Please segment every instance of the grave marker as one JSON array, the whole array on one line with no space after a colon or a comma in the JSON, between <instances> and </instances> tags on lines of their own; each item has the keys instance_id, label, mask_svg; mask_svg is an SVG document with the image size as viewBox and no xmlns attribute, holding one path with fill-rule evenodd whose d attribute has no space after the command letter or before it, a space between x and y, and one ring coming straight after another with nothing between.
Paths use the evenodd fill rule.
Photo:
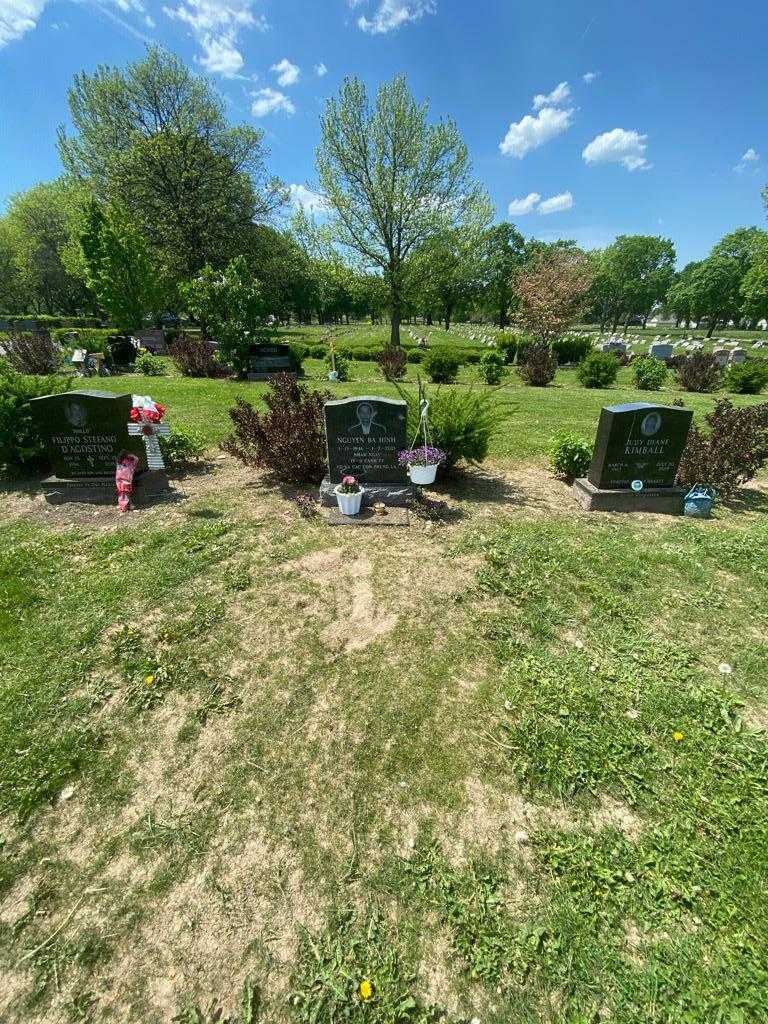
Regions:
<instances>
[{"instance_id":1,"label":"grave marker","mask_svg":"<svg viewBox=\"0 0 768 1024\"><path fill-rule=\"evenodd\" d=\"M675 487L675 479L693 415L692 410L639 402L605 407L601 411L593 457L587 477L574 481L574 494L586 508L613 511L631 510L682 513L684 489Z\"/></svg>"},{"instance_id":2,"label":"grave marker","mask_svg":"<svg viewBox=\"0 0 768 1024\"><path fill-rule=\"evenodd\" d=\"M336 505L333 489L346 474L355 476L365 490L362 504L369 505L379 501L388 505L405 506L414 493L405 469L398 464L397 454L408 447L406 430L407 408L405 401L373 396L359 396L326 402L324 408L328 463L328 475L321 485L321 501L327 505Z\"/></svg>"}]
</instances>

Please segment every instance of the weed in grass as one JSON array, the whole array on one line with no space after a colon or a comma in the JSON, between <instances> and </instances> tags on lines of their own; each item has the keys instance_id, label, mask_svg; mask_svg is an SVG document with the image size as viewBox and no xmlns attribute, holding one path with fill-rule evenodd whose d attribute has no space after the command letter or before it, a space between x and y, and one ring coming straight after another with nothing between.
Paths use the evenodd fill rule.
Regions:
<instances>
[{"instance_id":1,"label":"weed in grass","mask_svg":"<svg viewBox=\"0 0 768 1024\"><path fill-rule=\"evenodd\" d=\"M332 914L326 927L316 936L303 930L299 967L296 972L290 1003L296 1019L314 1024L337 1024L360 1021L376 1024L426 1024L446 1019L444 1013L434 1006L425 1006L414 994L416 977L407 955L408 945L392 926L387 927L380 911L374 908L365 915L344 909Z\"/></svg>"}]
</instances>

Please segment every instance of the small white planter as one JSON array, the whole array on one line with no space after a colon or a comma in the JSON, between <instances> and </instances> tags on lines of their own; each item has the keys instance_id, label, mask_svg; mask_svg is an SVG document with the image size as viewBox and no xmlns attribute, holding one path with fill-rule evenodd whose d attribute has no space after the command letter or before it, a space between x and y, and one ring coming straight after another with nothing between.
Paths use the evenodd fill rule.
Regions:
<instances>
[{"instance_id":1,"label":"small white planter","mask_svg":"<svg viewBox=\"0 0 768 1024\"><path fill-rule=\"evenodd\" d=\"M360 511L364 488L354 493L344 493L340 491L340 484L333 490L336 496L339 509L342 515L351 516L358 515Z\"/></svg>"},{"instance_id":2,"label":"small white planter","mask_svg":"<svg viewBox=\"0 0 768 1024\"><path fill-rule=\"evenodd\" d=\"M409 475L412 483L419 485L428 485L434 482L436 478L437 469L437 465L409 465Z\"/></svg>"}]
</instances>

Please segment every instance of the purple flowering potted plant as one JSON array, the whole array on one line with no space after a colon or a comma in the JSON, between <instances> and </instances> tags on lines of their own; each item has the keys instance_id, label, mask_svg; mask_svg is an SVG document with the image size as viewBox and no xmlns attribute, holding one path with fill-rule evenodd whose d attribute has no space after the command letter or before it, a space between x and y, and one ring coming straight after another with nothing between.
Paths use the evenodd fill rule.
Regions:
<instances>
[{"instance_id":1,"label":"purple flowering potted plant","mask_svg":"<svg viewBox=\"0 0 768 1024\"><path fill-rule=\"evenodd\" d=\"M408 450L402 451L398 454L398 460L400 465L407 468L411 482L418 485L429 485L435 481L438 465L445 460L445 454L441 449L425 445Z\"/></svg>"},{"instance_id":2,"label":"purple flowering potted plant","mask_svg":"<svg viewBox=\"0 0 768 1024\"><path fill-rule=\"evenodd\" d=\"M336 496L339 509L342 515L353 516L359 514L364 491L354 476L350 475L346 475L342 478L342 482L335 487L334 492Z\"/></svg>"}]
</instances>

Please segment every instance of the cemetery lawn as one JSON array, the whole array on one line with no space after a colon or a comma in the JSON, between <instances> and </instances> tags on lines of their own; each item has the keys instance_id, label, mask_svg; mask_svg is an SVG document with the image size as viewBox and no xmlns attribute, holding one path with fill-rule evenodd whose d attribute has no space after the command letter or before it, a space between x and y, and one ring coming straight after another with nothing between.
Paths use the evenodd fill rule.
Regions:
<instances>
[{"instance_id":1,"label":"cemetery lawn","mask_svg":"<svg viewBox=\"0 0 768 1024\"><path fill-rule=\"evenodd\" d=\"M178 481L178 500L119 517L112 509L46 508L22 491L2 493L0 510L0 1018L3 1024L84 1021L138 1024L249 1022L517 1024L523 1022L649 1024L763 1021L768 1013L768 698L765 669L768 658L768 494L761 480L710 522L584 513L544 467L543 453L556 424L591 435L600 405L637 396L623 381L612 393L583 391L565 377L560 388L499 391L512 410L488 465L441 489L449 508L441 522L414 518L408 530L335 529L308 519L260 476L213 452L208 471ZM236 393L260 394L262 386L128 376L105 384L169 402L169 421L198 429L212 445L226 432L225 412ZM333 388L339 394L388 391L372 378ZM712 405L712 396L685 396L698 412Z\"/></svg>"}]
</instances>

